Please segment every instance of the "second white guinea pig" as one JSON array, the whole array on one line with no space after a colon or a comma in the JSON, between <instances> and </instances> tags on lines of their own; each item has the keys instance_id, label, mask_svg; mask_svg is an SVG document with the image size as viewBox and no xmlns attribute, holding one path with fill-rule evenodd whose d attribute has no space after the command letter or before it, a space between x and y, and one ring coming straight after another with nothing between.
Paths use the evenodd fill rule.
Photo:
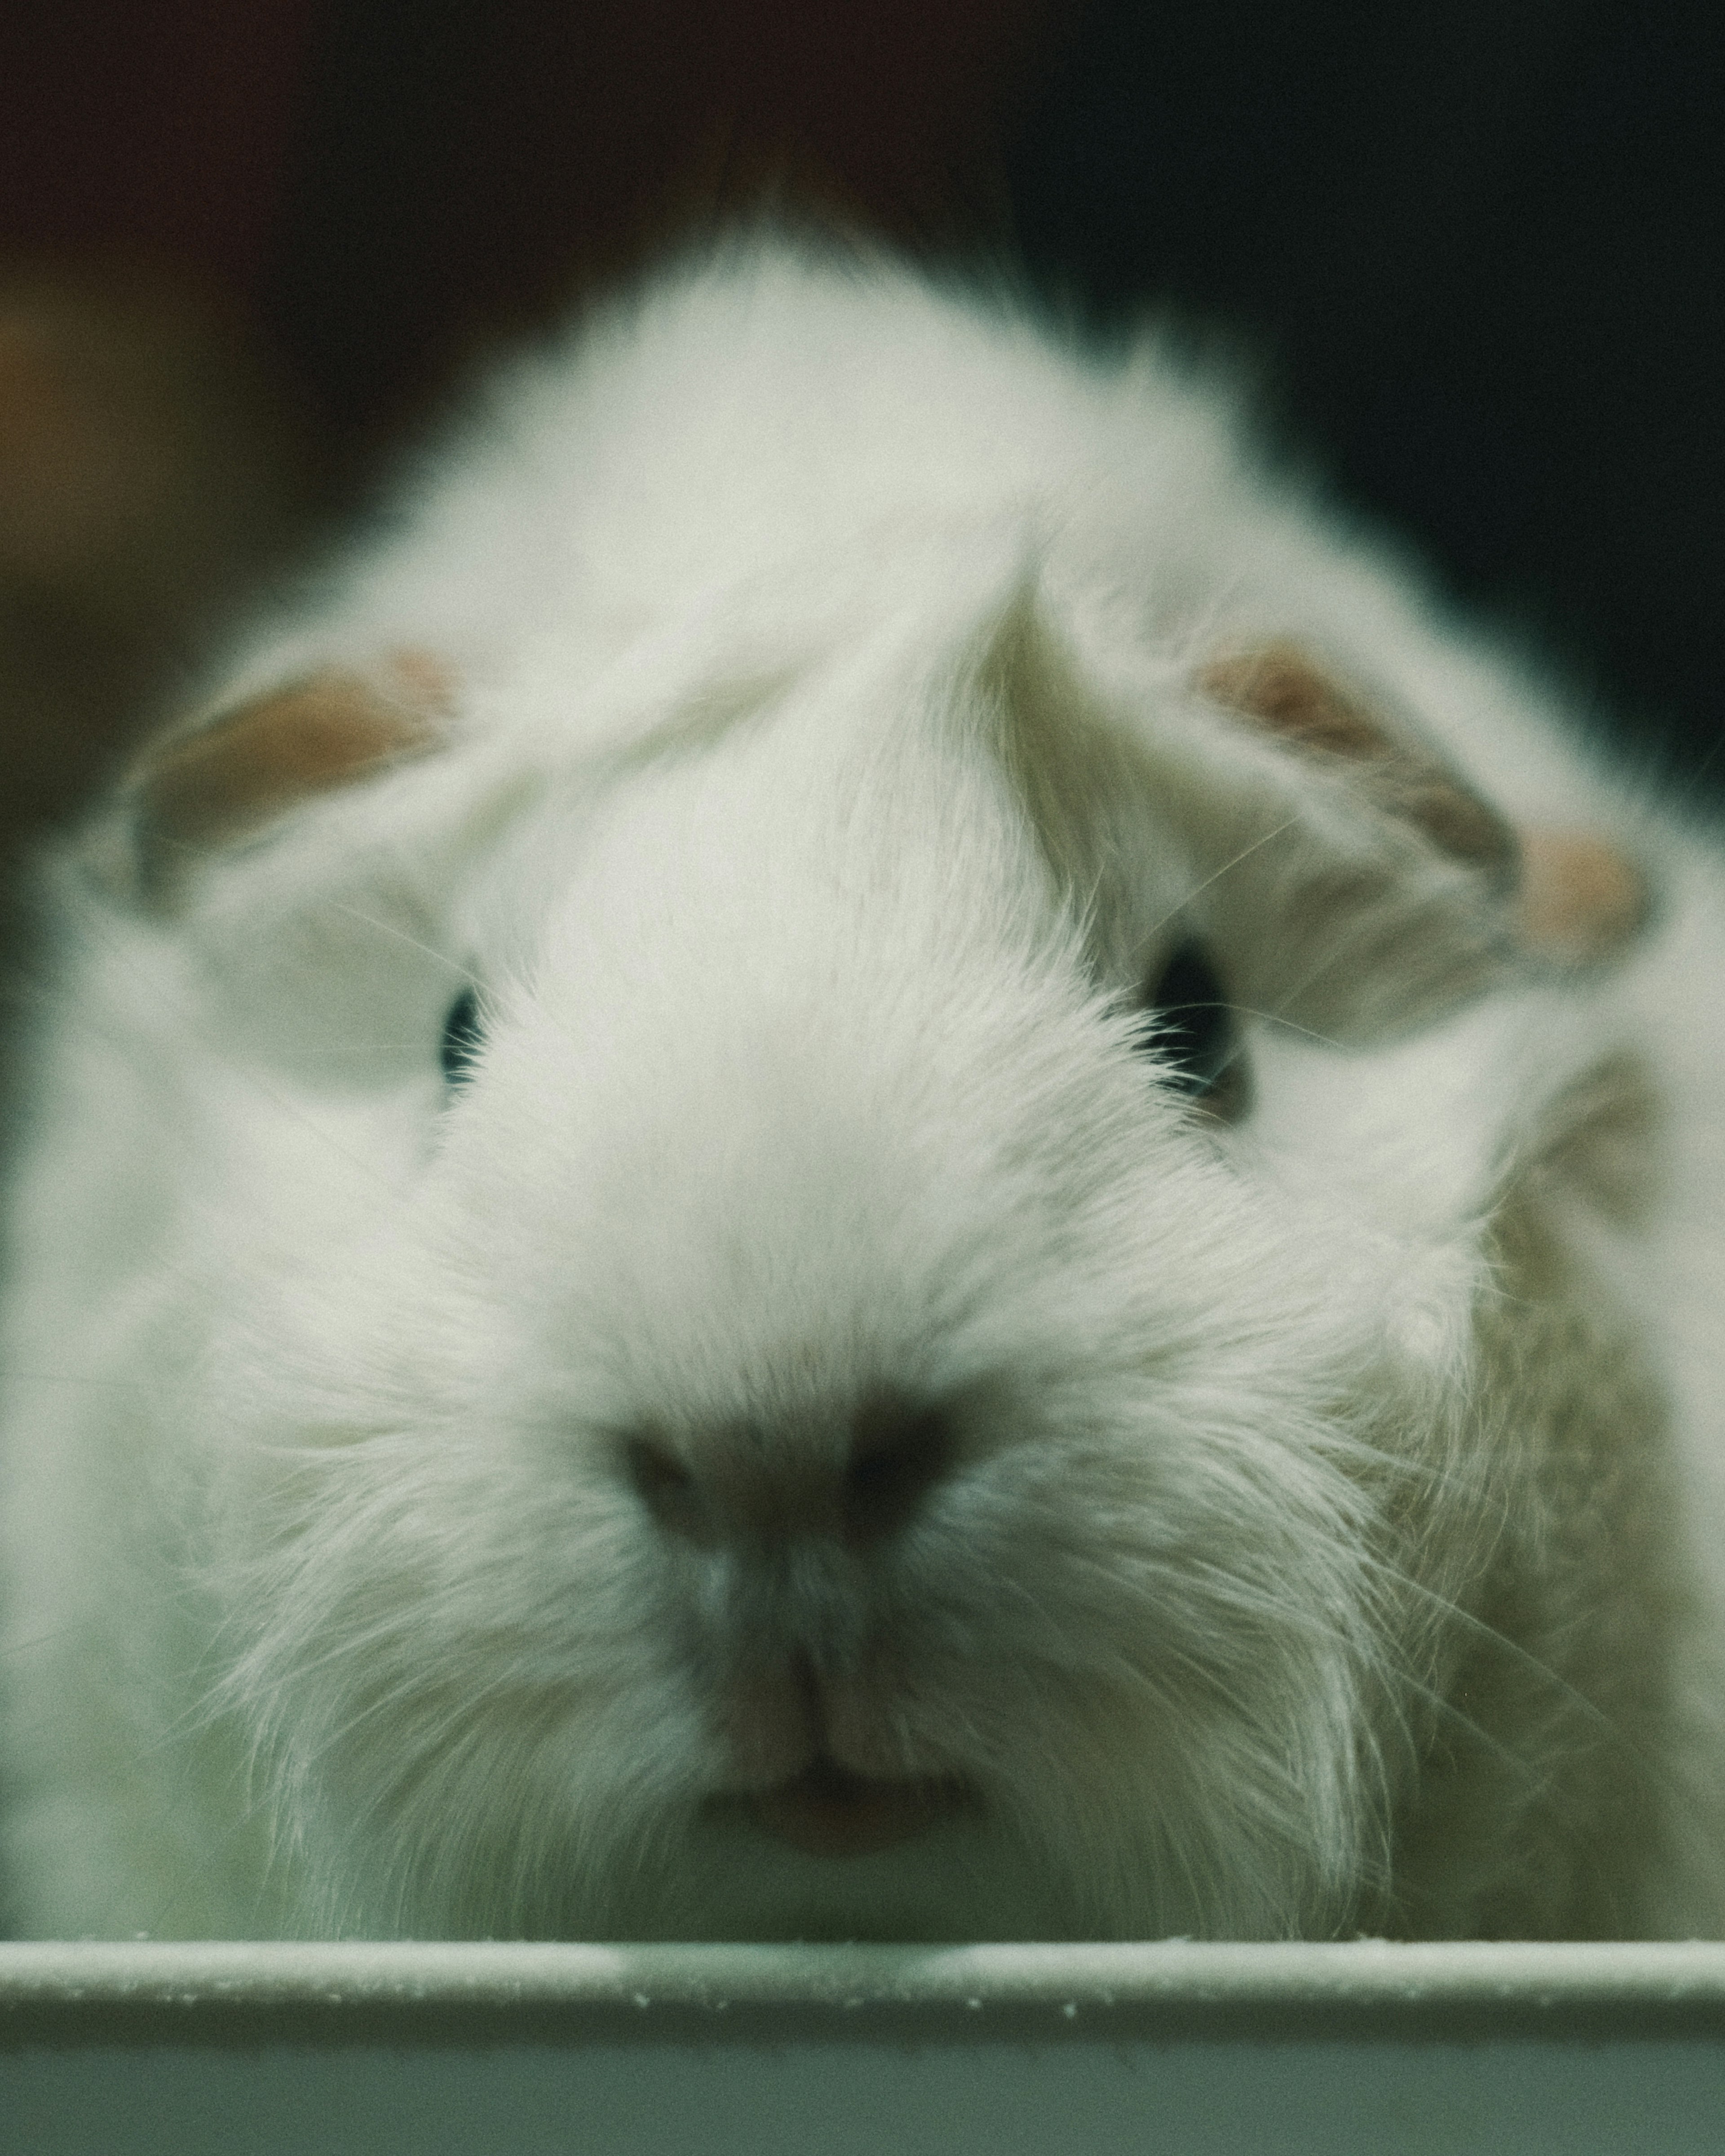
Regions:
<instances>
[{"instance_id":1,"label":"second white guinea pig","mask_svg":"<svg viewBox=\"0 0 1725 2156\"><path fill-rule=\"evenodd\" d=\"M1719 1635L1725 1470L1725 908L1716 841L1624 788L1516 664L1440 619L1401 569L1253 465L1222 400L1158 353L1086 359L1018 316L895 270L761 244L680 270L512 373L315 587L248 635L44 879L49 1004L33 1045L5 1234L0 1854L25 1933L802 1938L1663 1934L1725 1928Z\"/></svg>"}]
</instances>

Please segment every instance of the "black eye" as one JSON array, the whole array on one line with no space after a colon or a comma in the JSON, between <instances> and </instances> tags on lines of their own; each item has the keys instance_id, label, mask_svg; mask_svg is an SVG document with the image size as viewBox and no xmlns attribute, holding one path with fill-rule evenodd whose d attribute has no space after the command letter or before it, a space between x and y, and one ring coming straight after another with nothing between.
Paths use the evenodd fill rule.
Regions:
<instances>
[{"instance_id":1,"label":"black eye","mask_svg":"<svg viewBox=\"0 0 1725 2156\"><path fill-rule=\"evenodd\" d=\"M1155 1023L1145 1029L1146 1044L1154 1048L1171 1081L1189 1096L1222 1113L1236 1113L1240 1104L1244 1076L1235 1016L1228 1002L1221 981L1202 946L1194 941L1177 947L1146 999L1146 1009Z\"/></svg>"},{"instance_id":2,"label":"black eye","mask_svg":"<svg viewBox=\"0 0 1725 2156\"><path fill-rule=\"evenodd\" d=\"M452 1086L465 1081L485 1040L476 991L469 987L451 1004L444 1024L439 1048L439 1059L445 1081Z\"/></svg>"}]
</instances>

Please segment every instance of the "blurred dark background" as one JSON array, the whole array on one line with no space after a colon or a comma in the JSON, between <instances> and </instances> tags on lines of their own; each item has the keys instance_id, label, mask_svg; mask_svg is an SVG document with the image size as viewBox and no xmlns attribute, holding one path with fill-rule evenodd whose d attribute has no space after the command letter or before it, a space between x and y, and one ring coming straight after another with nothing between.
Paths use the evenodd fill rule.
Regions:
<instances>
[{"instance_id":1,"label":"blurred dark background","mask_svg":"<svg viewBox=\"0 0 1725 2156\"><path fill-rule=\"evenodd\" d=\"M3 0L0 59L0 819L16 828L72 806L234 591L332 514L483 352L676 237L768 198L814 203L927 252L1004 254L1104 335L1150 306L1220 324L1253 357L1276 421L1348 498L1414 535L1452 590L1530 629L1577 689L1706 788L1725 783L1711 627L1725 552L1725 477L1715 379L1721 347L1722 11L1661 0L1447 0L1415 9L1339 0L1167 7L1140 0L63 0L51 8Z\"/></svg>"}]
</instances>

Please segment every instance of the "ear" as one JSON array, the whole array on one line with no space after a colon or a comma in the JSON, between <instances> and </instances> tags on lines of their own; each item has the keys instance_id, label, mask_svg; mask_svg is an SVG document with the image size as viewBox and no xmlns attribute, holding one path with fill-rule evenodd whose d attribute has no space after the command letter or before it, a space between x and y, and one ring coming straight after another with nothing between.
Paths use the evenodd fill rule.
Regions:
<instances>
[{"instance_id":1,"label":"ear","mask_svg":"<svg viewBox=\"0 0 1725 2156\"><path fill-rule=\"evenodd\" d=\"M408 758L424 754L444 741L454 699L454 676L441 661L418 651L395 651L374 670L327 668L228 707L188 731L170 732L153 744L136 763L121 791L117 879L146 906L164 908L198 862L241 844L307 800L358 783Z\"/></svg>"},{"instance_id":2,"label":"ear","mask_svg":"<svg viewBox=\"0 0 1725 2156\"><path fill-rule=\"evenodd\" d=\"M1276 640L1250 652L1215 658L1199 671L1198 685L1206 695L1271 737L1313 761L1327 760L1367 801L1420 833L1438 852L1507 876L1517 864L1517 841L1511 826L1433 755L1408 738L1394 736L1366 705L1328 675L1301 647Z\"/></svg>"},{"instance_id":3,"label":"ear","mask_svg":"<svg viewBox=\"0 0 1725 2156\"><path fill-rule=\"evenodd\" d=\"M1244 976L1240 998L1342 1039L1369 1039L1414 1024L1530 965L1572 967L1615 957L1632 939L1648 912L1645 883L1635 865L1604 839L1579 833L1519 833L1404 721L1392 721L1296 644L1279 641L1212 659L1195 676L1199 695L1276 756L1220 792L1234 814L1211 819L1214 844L1237 850L1217 860L1213 897Z\"/></svg>"},{"instance_id":4,"label":"ear","mask_svg":"<svg viewBox=\"0 0 1725 2156\"><path fill-rule=\"evenodd\" d=\"M1171 929L1205 937L1232 1001L1341 1041L1360 1043L1402 1032L1518 973L1597 963L1625 947L1647 913L1645 886L1635 866L1605 840L1580 833L1519 834L1399 711L1388 715L1300 645L1282 639L1218 654L1195 672L1191 701L1099 686L1047 613L1030 578L991 619L970 656L971 679L1004 721L996 737L1057 883L1081 909L1105 973L1125 982L1158 963Z\"/></svg>"}]
</instances>

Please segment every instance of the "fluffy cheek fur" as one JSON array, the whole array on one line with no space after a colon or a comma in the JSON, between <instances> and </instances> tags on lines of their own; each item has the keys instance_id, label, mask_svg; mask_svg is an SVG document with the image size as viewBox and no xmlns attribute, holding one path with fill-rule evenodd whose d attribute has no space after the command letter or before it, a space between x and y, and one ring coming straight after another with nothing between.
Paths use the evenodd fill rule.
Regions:
<instances>
[{"instance_id":1,"label":"fluffy cheek fur","mask_svg":"<svg viewBox=\"0 0 1725 2156\"><path fill-rule=\"evenodd\" d=\"M1311 1936L1347 1922L1382 1868L1396 1751L1390 1710L1409 1650L1372 1558L1388 1534L1373 1486L1389 1427L1404 1453L1414 1404L1321 1290L1327 1262L1194 1147L1164 1136L1130 1172L1117 1159L1060 1209L1060 1262L1040 1254L1034 1203L932 1250L887 1321L878 1318L886 1262L860 1211L802 1246L823 1309L845 1307L839 1274L869 1280L875 1316L823 1390L892 1366L972 1400L958 1458L906 1531L867 1553L819 1542L692 1550L655 1525L621 1470L618 1429L692 1397L745 1396L761 1296L697 1297L721 1347L652 1335L595 1307L570 1327L567 1264L550 1276L495 1245L536 1200L524 1187L467 1219L459 1175L434 1188L414 1229L230 1376L231 1423L244 1438L225 1488L223 1593L243 1645L222 1699L251 1731L261 1787L317 1927L345 1932L602 1936ZM761 1833L729 1733L737 1695L793 1665L818 1671L829 1707L864 1727L885 1772L958 1779L966 1806L916 1841L843 1861L806 1856Z\"/></svg>"}]
</instances>

